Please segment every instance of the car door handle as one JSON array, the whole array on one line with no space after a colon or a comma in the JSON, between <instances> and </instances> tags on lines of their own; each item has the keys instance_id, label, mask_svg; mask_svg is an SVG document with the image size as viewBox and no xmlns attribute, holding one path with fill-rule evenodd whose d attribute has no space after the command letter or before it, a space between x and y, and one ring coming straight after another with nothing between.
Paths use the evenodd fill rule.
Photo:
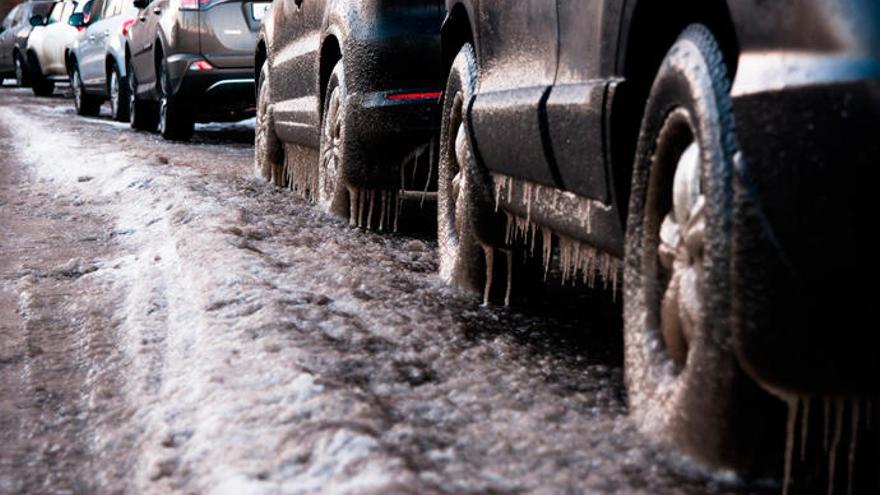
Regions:
<instances>
[{"instance_id":1,"label":"car door handle","mask_svg":"<svg viewBox=\"0 0 880 495\"><path fill-rule=\"evenodd\" d=\"M301 7L303 3L304 0L294 0L294 2L297 7Z\"/></svg>"},{"instance_id":2,"label":"car door handle","mask_svg":"<svg viewBox=\"0 0 880 495\"><path fill-rule=\"evenodd\" d=\"M161 9L157 7L158 8L154 8L153 13L156 15L160 15L161 13Z\"/></svg>"},{"instance_id":3,"label":"car door handle","mask_svg":"<svg viewBox=\"0 0 880 495\"><path fill-rule=\"evenodd\" d=\"M146 16L140 16L139 19L140 22L146 22L147 19Z\"/></svg>"}]
</instances>

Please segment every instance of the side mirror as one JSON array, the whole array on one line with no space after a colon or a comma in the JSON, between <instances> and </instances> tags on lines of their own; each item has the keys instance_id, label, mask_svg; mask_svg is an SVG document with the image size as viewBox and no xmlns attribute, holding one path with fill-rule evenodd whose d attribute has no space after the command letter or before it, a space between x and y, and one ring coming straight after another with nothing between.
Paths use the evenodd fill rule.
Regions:
<instances>
[{"instance_id":1,"label":"side mirror","mask_svg":"<svg viewBox=\"0 0 880 495\"><path fill-rule=\"evenodd\" d=\"M84 27L86 25L84 14L81 12L77 13L74 13L69 16L68 24L72 26L77 28Z\"/></svg>"},{"instance_id":2,"label":"side mirror","mask_svg":"<svg viewBox=\"0 0 880 495\"><path fill-rule=\"evenodd\" d=\"M151 0L134 0L133 5L140 10L144 9L149 5L150 1Z\"/></svg>"},{"instance_id":3,"label":"side mirror","mask_svg":"<svg viewBox=\"0 0 880 495\"><path fill-rule=\"evenodd\" d=\"M40 15L35 15L31 17L30 16L29 22L32 27L40 26L44 25L44 18Z\"/></svg>"}]
</instances>

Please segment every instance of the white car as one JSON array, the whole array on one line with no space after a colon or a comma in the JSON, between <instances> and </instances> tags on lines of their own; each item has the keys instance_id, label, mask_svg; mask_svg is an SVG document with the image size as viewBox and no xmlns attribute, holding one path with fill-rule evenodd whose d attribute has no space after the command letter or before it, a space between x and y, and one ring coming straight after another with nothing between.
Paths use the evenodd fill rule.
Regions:
<instances>
[{"instance_id":1,"label":"white car","mask_svg":"<svg viewBox=\"0 0 880 495\"><path fill-rule=\"evenodd\" d=\"M32 24L36 24L29 37L27 47L27 59L31 82L34 93L39 96L48 96L53 93L55 82L67 80L68 76L65 60L66 52L82 34L83 30L68 24L68 20L76 11L83 12L83 8L90 8L92 1L83 3L81 8L78 3L72 0L64 0L56 3L42 24L38 23L39 19L32 19Z\"/></svg>"},{"instance_id":2,"label":"white car","mask_svg":"<svg viewBox=\"0 0 880 495\"><path fill-rule=\"evenodd\" d=\"M92 9L90 22L85 20L81 24L85 31L85 35L78 38L70 48L67 58L67 68L74 94L74 102L79 115L96 115L104 102L109 99L112 119L126 123L129 119L129 86L126 60L126 35L138 18L138 10L133 4L133 0L103 0ZM71 18L71 24L80 24L78 15Z\"/></svg>"}]
</instances>

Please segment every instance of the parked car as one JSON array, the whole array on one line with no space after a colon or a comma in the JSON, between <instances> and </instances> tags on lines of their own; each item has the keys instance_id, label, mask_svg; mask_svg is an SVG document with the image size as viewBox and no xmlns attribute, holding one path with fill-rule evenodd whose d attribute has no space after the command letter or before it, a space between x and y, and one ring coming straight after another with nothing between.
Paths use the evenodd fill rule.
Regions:
<instances>
[{"instance_id":1,"label":"parked car","mask_svg":"<svg viewBox=\"0 0 880 495\"><path fill-rule=\"evenodd\" d=\"M268 3L233 0L136 0L134 5L140 9L138 20L129 31L128 56L131 97L132 126L137 129L154 130L157 125L162 137L173 140L186 140L191 138L195 121L235 121L254 114L255 109L253 55L261 18L267 9Z\"/></svg>"},{"instance_id":2,"label":"parked car","mask_svg":"<svg viewBox=\"0 0 880 495\"><path fill-rule=\"evenodd\" d=\"M260 34L255 63L258 86L256 153L256 173L279 184L292 182L293 187L315 198L324 208L349 218L353 224L388 227L397 191L408 186L402 183L401 164L415 151L423 151L425 166L431 150L424 147L436 136L439 120L439 100L442 81L439 31L444 13L440 0L411 0L334 2L330 1L287 2L276 0ZM424 184L431 182L429 170Z\"/></svg>"},{"instance_id":3,"label":"parked car","mask_svg":"<svg viewBox=\"0 0 880 495\"><path fill-rule=\"evenodd\" d=\"M9 13L0 26L0 72L4 77L14 76L18 85L24 87L29 85L29 73L26 58L27 39L32 29L31 18L36 15L45 17L53 6L54 2L34 1L29 1L18 5Z\"/></svg>"},{"instance_id":4,"label":"parked car","mask_svg":"<svg viewBox=\"0 0 880 495\"><path fill-rule=\"evenodd\" d=\"M768 2L758 0L669 2L608 0L577 2L573 0L448 0L442 40L448 76L443 103L438 210L441 276L473 291L486 288L495 251L522 252L524 244L537 244L546 264L556 255L564 278L603 281L614 291L618 274L623 273L625 371L631 416L646 433L713 467L751 468L760 461L763 447L785 429L774 421L783 409L765 390L789 403L790 426L813 398L854 398L833 414L859 414L859 398L877 395L880 362L873 324L876 305L865 292L835 289L877 277L878 261L863 235L873 216L873 180L859 180L880 158L880 4L871 0Z\"/></svg>"},{"instance_id":5,"label":"parked car","mask_svg":"<svg viewBox=\"0 0 880 495\"><path fill-rule=\"evenodd\" d=\"M54 4L48 15L44 18L38 15L33 16L31 20L34 26L28 39L26 56L31 86L35 95L40 96L50 96L54 91L55 82L67 79L67 72L65 62L65 53L73 42L79 37L80 31L67 23L76 8L77 4L74 0L64 0Z\"/></svg>"},{"instance_id":6,"label":"parked car","mask_svg":"<svg viewBox=\"0 0 880 495\"><path fill-rule=\"evenodd\" d=\"M103 103L109 99L112 118L117 121L128 122L130 105L130 85L128 80L127 47L127 38L129 30L137 20L138 11L133 4L133 0L105 0L94 6L90 18L75 16L70 21L84 30L84 34L75 41L66 54L66 68L72 85L76 110L83 115L97 115Z\"/></svg>"}]
</instances>

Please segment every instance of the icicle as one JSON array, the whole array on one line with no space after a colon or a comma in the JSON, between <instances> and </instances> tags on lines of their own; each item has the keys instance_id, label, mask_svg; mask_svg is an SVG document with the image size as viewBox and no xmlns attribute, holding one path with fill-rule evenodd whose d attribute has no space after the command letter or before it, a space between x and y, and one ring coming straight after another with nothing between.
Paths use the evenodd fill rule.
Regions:
<instances>
[{"instance_id":1,"label":"icicle","mask_svg":"<svg viewBox=\"0 0 880 495\"><path fill-rule=\"evenodd\" d=\"M425 185L423 191L420 204L420 208L423 207L426 195L430 186L432 176L434 167L434 141L435 140L431 139L429 147L429 164L427 177Z\"/></svg>"},{"instance_id":2,"label":"icicle","mask_svg":"<svg viewBox=\"0 0 880 495\"><path fill-rule=\"evenodd\" d=\"M368 192L369 200L369 205L368 209L366 229L371 229L373 224L372 220L374 207L375 194L375 190L371 190Z\"/></svg>"},{"instance_id":3,"label":"icicle","mask_svg":"<svg viewBox=\"0 0 880 495\"><path fill-rule=\"evenodd\" d=\"M852 487L856 454L859 428L860 402L858 399L854 399L851 403L851 432L848 459L848 461L847 495L852 495Z\"/></svg>"},{"instance_id":4,"label":"icicle","mask_svg":"<svg viewBox=\"0 0 880 495\"><path fill-rule=\"evenodd\" d=\"M542 251L544 270L544 278L546 282L549 272L549 268L551 259L552 251L552 234L549 228L542 228Z\"/></svg>"},{"instance_id":5,"label":"icicle","mask_svg":"<svg viewBox=\"0 0 880 495\"><path fill-rule=\"evenodd\" d=\"M358 217L358 227L363 229L364 221L364 217L366 201L366 191L360 191L359 194Z\"/></svg>"},{"instance_id":6,"label":"icicle","mask_svg":"<svg viewBox=\"0 0 880 495\"><path fill-rule=\"evenodd\" d=\"M843 425L843 417L845 402L841 399L836 399L835 404L836 411L835 417L834 434L829 455L828 476L828 495L833 495L834 482L835 476L837 452L841 438Z\"/></svg>"},{"instance_id":7,"label":"icicle","mask_svg":"<svg viewBox=\"0 0 880 495\"><path fill-rule=\"evenodd\" d=\"M523 193L527 208L527 214L526 221L531 222L532 197L533 189L533 184L526 182L523 187Z\"/></svg>"},{"instance_id":8,"label":"icicle","mask_svg":"<svg viewBox=\"0 0 880 495\"><path fill-rule=\"evenodd\" d=\"M494 262L494 248L486 244L481 244L485 255L486 275L484 290L483 305L488 307L490 294L492 286Z\"/></svg>"},{"instance_id":9,"label":"icicle","mask_svg":"<svg viewBox=\"0 0 880 495\"><path fill-rule=\"evenodd\" d=\"M803 397L803 410L801 418L801 441L800 458L801 462L805 462L806 456L809 424L809 417L811 401L809 396Z\"/></svg>"},{"instance_id":10,"label":"icicle","mask_svg":"<svg viewBox=\"0 0 880 495\"><path fill-rule=\"evenodd\" d=\"M787 495L791 481L791 477L793 458L793 453L795 437L795 431L797 420L799 401L797 397L787 400L788 410L788 417L786 429L786 441L784 463L785 461L784 472L783 495Z\"/></svg>"},{"instance_id":11,"label":"icicle","mask_svg":"<svg viewBox=\"0 0 880 495\"><path fill-rule=\"evenodd\" d=\"M510 306L510 299L512 290L513 260L513 250L502 250L506 256L507 260L507 283L505 295L505 306L508 307Z\"/></svg>"},{"instance_id":12,"label":"icicle","mask_svg":"<svg viewBox=\"0 0 880 495\"><path fill-rule=\"evenodd\" d=\"M385 216L388 215L388 191L382 191L382 206L380 207L379 226L379 232L385 231Z\"/></svg>"},{"instance_id":13,"label":"icicle","mask_svg":"<svg viewBox=\"0 0 880 495\"><path fill-rule=\"evenodd\" d=\"M349 194L349 200L350 204L349 209L349 223L350 227L357 227L357 221L358 209L357 209L359 194L359 190L351 187L348 188Z\"/></svg>"},{"instance_id":14,"label":"icicle","mask_svg":"<svg viewBox=\"0 0 880 495\"><path fill-rule=\"evenodd\" d=\"M401 196L397 194L396 201L395 211L394 226L394 232L397 233L399 229L398 228L398 224L401 213L403 200Z\"/></svg>"},{"instance_id":15,"label":"icicle","mask_svg":"<svg viewBox=\"0 0 880 495\"><path fill-rule=\"evenodd\" d=\"M830 399L826 397L824 400L824 404L823 409L824 409L823 432L823 449L826 454L828 453L829 445L829 438L830 432L829 428L830 414L830 408L831 406Z\"/></svg>"}]
</instances>

